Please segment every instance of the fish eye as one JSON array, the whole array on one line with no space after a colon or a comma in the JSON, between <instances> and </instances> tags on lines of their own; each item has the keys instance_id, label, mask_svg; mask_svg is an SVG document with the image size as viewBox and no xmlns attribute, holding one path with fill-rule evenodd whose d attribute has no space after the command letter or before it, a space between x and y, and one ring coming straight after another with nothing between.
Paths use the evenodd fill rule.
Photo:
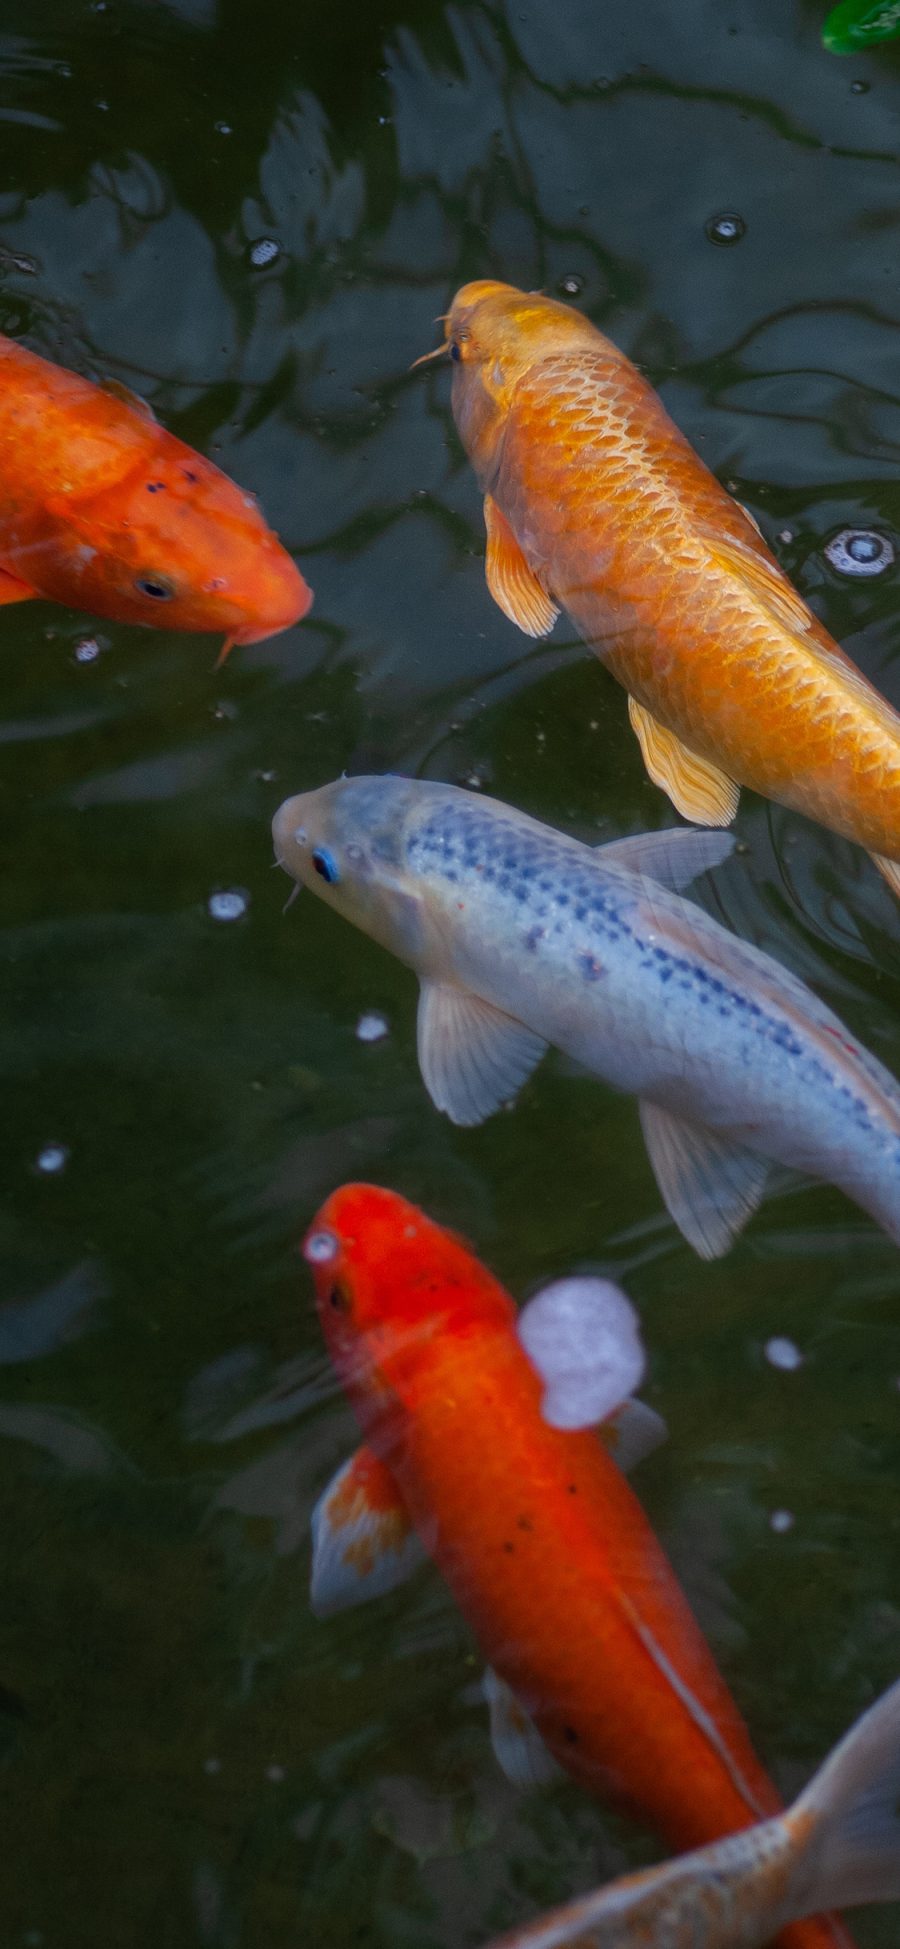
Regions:
<instances>
[{"instance_id":1,"label":"fish eye","mask_svg":"<svg viewBox=\"0 0 900 1949\"><path fill-rule=\"evenodd\" d=\"M328 1229L309 1234L303 1245L303 1255L310 1264L327 1264L338 1256L339 1249L338 1238Z\"/></svg>"},{"instance_id":2,"label":"fish eye","mask_svg":"<svg viewBox=\"0 0 900 1949\"><path fill-rule=\"evenodd\" d=\"M338 882L340 877L338 866L330 852L323 848L316 848L312 854L312 861L315 871L329 884L334 884Z\"/></svg>"},{"instance_id":3,"label":"fish eye","mask_svg":"<svg viewBox=\"0 0 900 1949\"><path fill-rule=\"evenodd\" d=\"M154 600L165 601L173 599L176 593L175 586L165 578L155 575L137 577L134 585L139 594Z\"/></svg>"},{"instance_id":4,"label":"fish eye","mask_svg":"<svg viewBox=\"0 0 900 1949\"><path fill-rule=\"evenodd\" d=\"M452 362L460 362L462 358L461 346L456 339L450 341L449 350L449 356Z\"/></svg>"}]
</instances>

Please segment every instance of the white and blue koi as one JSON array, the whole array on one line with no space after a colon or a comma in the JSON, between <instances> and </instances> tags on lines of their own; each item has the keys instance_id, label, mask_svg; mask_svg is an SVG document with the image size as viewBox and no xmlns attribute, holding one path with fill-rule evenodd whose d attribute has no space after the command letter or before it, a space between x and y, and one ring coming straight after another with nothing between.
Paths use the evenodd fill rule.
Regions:
<instances>
[{"instance_id":1,"label":"white and blue koi","mask_svg":"<svg viewBox=\"0 0 900 1949\"><path fill-rule=\"evenodd\" d=\"M771 1160L840 1186L900 1244L900 1087L811 990L766 953L735 938L677 891L730 853L734 841L720 831L667 830L591 848L500 802L442 784L387 776L346 778L284 802L272 824L277 859L289 873L414 969L421 980L417 1045L423 1077L435 1105L460 1125L476 1125L517 1093L549 1045L556 1046L614 1087L638 1095L644 1137L663 1200L685 1237L707 1259L723 1254L760 1201Z\"/></svg>"}]
</instances>

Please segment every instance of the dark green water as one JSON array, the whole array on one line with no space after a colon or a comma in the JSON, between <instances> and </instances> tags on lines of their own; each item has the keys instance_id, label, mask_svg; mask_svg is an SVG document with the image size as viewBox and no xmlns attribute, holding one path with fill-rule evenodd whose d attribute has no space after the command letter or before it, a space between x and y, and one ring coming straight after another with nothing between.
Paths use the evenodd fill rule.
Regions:
<instances>
[{"instance_id":1,"label":"dark green water","mask_svg":"<svg viewBox=\"0 0 900 1949\"><path fill-rule=\"evenodd\" d=\"M644 776L619 692L562 629L536 649L503 620L484 590L480 506L451 425L445 373L408 374L458 282L487 273L556 292L575 279L588 312L638 359L709 463L757 515L801 589L895 703L900 697L900 578L844 584L822 563L821 541L847 520L900 530L900 57L891 49L842 61L822 52L813 0L669 0L295 6L247 0L5 0L0 17L0 327L55 359L142 390L163 420L257 492L317 591L308 623L213 670L209 641L112 627L38 604L1 611L2 1077L0 1931L3 1949L295 1949L462 1949L605 1873L655 1856L653 1839L567 1788L517 1798L489 1752L471 1639L436 1576L325 1625L307 1614L307 1510L354 1435L329 1378L296 1241L325 1192L350 1175L388 1181L470 1236L517 1293L579 1265L617 1271L641 1309L669 1439L638 1484L762 1749L787 1792L900 1667L900 1320L897 1254L838 1193L810 1187L771 1199L727 1261L704 1267L662 1217L631 1104L547 1061L512 1114L460 1133L430 1109L415 1068L413 978L306 896L282 919L287 882L270 872L269 818L282 797L350 769L393 767L489 788L586 838L671 822ZM900 1073L900 969L896 906L854 849L745 795L739 822L751 851L715 877L715 910L811 980L887 1063ZM222 886L248 890L246 919L217 925L205 903ZM798 1373L776 1373L761 1346L782 1332L808 1356ZM743 241L717 249L703 226L724 209L744 216ZM859 1942L886 1949L897 1933L888 1912L859 1919ZM385 1011L391 1036L367 1047L354 1029L366 1008ZM269 236L282 248L267 270L252 269L247 246ZM49 1142L69 1147L61 1173L34 1168Z\"/></svg>"}]
</instances>

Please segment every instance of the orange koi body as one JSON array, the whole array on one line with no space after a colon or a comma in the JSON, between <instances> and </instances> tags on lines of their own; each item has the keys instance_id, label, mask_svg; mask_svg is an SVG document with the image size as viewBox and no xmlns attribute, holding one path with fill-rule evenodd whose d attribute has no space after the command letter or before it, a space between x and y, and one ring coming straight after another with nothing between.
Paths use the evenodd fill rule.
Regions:
<instances>
[{"instance_id":1,"label":"orange koi body","mask_svg":"<svg viewBox=\"0 0 900 1949\"><path fill-rule=\"evenodd\" d=\"M678 1849L697 1847L778 1811L780 1804L678 1584L634 1494L593 1430L565 1431L549 1426L541 1411L541 1378L519 1339L513 1300L461 1242L389 1190L349 1184L333 1194L316 1217L305 1247L315 1277L319 1314L330 1354L374 1454L495 1670L533 1721L554 1758L577 1780L652 1824ZM824 1949L849 1942L840 1923L825 1918L790 1926L778 1939L793 1949Z\"/></svg>"},{"instance_id":2,"label":"orange koi body","mask_svg":"<svg viewBox=\"0 0 900 1949\"><path fill-rule=\"evenodd\" d=\"M227 645L254 642L290 626L307 612L312 593L252 499L213 465L160 426L145 404L122 390L97 386L0 336L0 604L39 596L120 621L184 630L225 632Z\"/></svg>"},{"instance_id":3,"label":"orange koi body","mask_svg":"<svg viewBox=\"0 0 900 1949\"><path fill-rule=\"evenodd\" d=\"M485 496L488 586L505 612L531 635L546 633L560 606L625 689L647 768L684 815L700 823L728 824L735 813L740 783L807 814L870 850L897 892L900 873L884 863L900 861L900 718L835 643L789 582L749 516L714 479L629 359L572 307L486 280L465 285L457 294L444 326L454 367L452 410Z\"/></svg>"}]
</instances>

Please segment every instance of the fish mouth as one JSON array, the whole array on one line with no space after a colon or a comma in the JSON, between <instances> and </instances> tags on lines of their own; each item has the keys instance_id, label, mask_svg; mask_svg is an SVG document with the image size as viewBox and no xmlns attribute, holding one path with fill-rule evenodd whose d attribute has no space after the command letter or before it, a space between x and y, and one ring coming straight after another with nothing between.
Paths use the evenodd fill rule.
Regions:
<instances>
[{"instance_id":1,"label":"fish mouth","mask_svg":"<svg viewBox=\"0 0 900 1949\"><path fill-rule=\"evenodd\" d=\"M234 648L258 643L293 626L306 617L313 603L314 593L298 570L294 569L289 590L285 590L280 601L273 602L267 614L248 621L227 633L215 665L216 670L222 666Z\"/></svg>"}]
</instances>

